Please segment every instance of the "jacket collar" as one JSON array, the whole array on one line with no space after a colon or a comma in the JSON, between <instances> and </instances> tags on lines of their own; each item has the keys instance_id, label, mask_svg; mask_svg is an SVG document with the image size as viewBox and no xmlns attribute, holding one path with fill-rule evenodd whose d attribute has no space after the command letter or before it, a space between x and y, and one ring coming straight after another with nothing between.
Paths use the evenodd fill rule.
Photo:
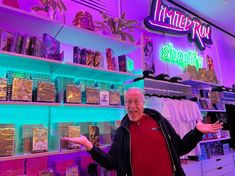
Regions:
<instances>
[{"instance_id":1,"label":"jacket collar","mask_svg":"<svg viewBox=\"0 0 235 176\"><path fill-rule=\"evenodd\" d=\"M157 111L152 109L146 108L144 110L145 115L146 114L150 116L148 117L150 117L157 121L158 122L160 122L162 118L161 114ZM121 122L121 126L126 127L128 127L130 123L130 120L127 113L123 118Z\"/></svg>"}]
</instances>

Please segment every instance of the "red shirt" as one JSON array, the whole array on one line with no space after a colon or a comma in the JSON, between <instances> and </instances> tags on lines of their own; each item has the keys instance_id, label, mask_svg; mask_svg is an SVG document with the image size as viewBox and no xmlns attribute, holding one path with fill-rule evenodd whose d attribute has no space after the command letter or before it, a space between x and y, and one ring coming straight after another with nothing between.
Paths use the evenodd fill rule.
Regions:
<instances>
[{"instance_id":1,"label":"red shirt","mask_svg":"<svg viewBox=\"0 0 235 176\"><path fill-rule=\"evenodd\" d=\"M172 165L168 149L167 144L158 124L155 120L145 115L137 122L131 122L129 128L131 136L131 163L134 176L172 176Z\"/></svg>"}]
</instances>

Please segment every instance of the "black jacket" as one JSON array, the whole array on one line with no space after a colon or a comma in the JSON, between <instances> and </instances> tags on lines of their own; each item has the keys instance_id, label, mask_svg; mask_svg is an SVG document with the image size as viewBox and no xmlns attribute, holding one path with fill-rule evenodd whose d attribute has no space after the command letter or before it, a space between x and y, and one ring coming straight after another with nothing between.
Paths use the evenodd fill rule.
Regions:
<instances>
[{"instance_id":1,"label":"black jacket","mask_svg":"<svg viewBox=\"0 0 235 176\"><path fill-rule=\"evenodd\" d=\"M123 119L120 127L116 130L111 147L108 153L103 152L102 150L94 146L89 152L94 160L101 165L101 166L110 170L117 170L117 176L132 176L132 172L130 154L130 133L128 128L130 121L127 114ZM175 131L169 122L158 112L154 110L148 109L144 109L144 113L147 114L155 120L159 125L168 144L171 157L173 165L174 176L186 176L181 166L180 160L179 156L186 154L192 150L202 138L203 134L195 128L189 132L181 139L179 135Z\"/></svg>"}]
</instances>

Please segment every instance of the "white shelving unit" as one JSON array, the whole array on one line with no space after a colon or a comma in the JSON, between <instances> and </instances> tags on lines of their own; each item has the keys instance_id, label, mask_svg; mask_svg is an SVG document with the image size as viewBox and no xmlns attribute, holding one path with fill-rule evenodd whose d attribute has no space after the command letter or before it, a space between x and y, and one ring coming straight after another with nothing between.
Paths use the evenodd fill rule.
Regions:
<instances>
[{"instance_id":1,"label":"white shelving unit","mask_svg":"<svg viewBox=\"0 0 235 176\"><path fill-rule=\"evenodd\" d=\"M16 155L4 157L0 157L0 161L46 156L67 154L85 150L78 150L58 151L58 145L56 149L50 148L50 143L48 152L31 154L23 154L19 151L21 143L21 139L19 130L23 124L44 124L48 129L49 143L52 136L55 137L52 129L54 124L58 122L70 122L73 120L77 120L74 122L100 122L101 120L110 121L114 119L119 120L125 113L125 107L121 105L116 106L114 105L107 106L87 104L72 104L50 103L31 102L9 101L0 101L0 124L12 123L16 125ZM64 44L83 47L104 52L106 48L112 48L115 55L120 55L127 54L137 49L139 46L91 31L73 26L57 21L42 17L36 15L22 10L9 7L4 5L0 5L0 28L13 33L28 34L26 35L41 37L46 32ZM8 70L20 71L48 75L52 78L56 76L93 80L104 82L108 82L116 84L123 84L125 81L133 79L140 76L135 74L101 69L69 62L62 62L39 57L32 56L9 52L0 51L0 65L1 73ZM98 116L99 120L95 121Z\"/></svg>"},{"instance_id":2,"label":"white shelving unit","mask_svg":"<svg viewBox=\"0 0 235 176\"><path fill-rule=\"evenodd\" d=\"M145 90L146 92L147 93L151 93L149 94L160 92L167 94L174 94L180 96L188 95L191 94L191 87L192 86L179 83L170 82L166 81L158 80L147 78L143 79L142 79L135 82L133 81L128 83L127 87L130 86L130 87L132 86L139 87Z\"/></svg>"},{"instance_id":3,"label":"white shelving unit","mask_svg":"<svg viewBox=\"0 0 235 176\"><path fill-rule=\"evenodd\" d=\"M185 80L181 82L185 83L183 84L190 85L195 88L209 87L213 87L220 86L219 84L216 84L208 82L204 82L199 80L195 80L191 79L192 80Z\"/></svg>"},{"instance_id":4,"label":"white shelving unit","mask_svg":"<svg viewBox=\"0 0 235 176\"><path fill-rule=\"evenodd\" d=\"M228 140L231 138L229 137L223 137L221 138L213 139L203 140L199 142L200 144L204 143L213 142L219 141Z\"/></svg>"}]
</instances>

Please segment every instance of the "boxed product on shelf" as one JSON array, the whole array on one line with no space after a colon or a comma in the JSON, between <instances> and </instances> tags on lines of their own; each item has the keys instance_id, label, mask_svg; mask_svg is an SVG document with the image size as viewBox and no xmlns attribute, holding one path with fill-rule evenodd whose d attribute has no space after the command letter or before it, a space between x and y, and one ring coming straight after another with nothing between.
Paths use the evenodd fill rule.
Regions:
<instances>
[{"instance_id":1,"label":"boxed product on shelf","mask_svg":"<svg viewBox=\"0 0 235 176\"><path fill-rule=\"evenodd\" d=\"M93 125L92 124L91 122L79 122L78 124L80 127L81 134L87 137L88 139L89 137L89 125Z\"/></svg>"},{"instance_id":2,"label":"boxed product on shelf","mask_svg":"<svg viewBox=\"0 0 235 176\"><path fill-rule=\"evenodd\" d=\"M14 33L14 35L10 51L12 52L21 53L23 41L24 40L24 36L18 33Z\"/></svg>"},{"instance_id":3,"label":"boxed product on shelf","mask_svg":"<svg viewBox=\"0 0 235 176\"><path fill-rule=\"evenodd\" d=\"M18 78L14 78L13 80L12 91L11 100L16 101L32 101L32 91L33 81L28 79Z\"/></svg>"},{"instance_id":4,"label":"boxed product on shelf","mask_svg":"<svg viewBox=\"0 0 235 176\"><path fill-rule=\"evenodd\" d=\"M98 123L100 135L100 143L103 144L111 144L111 123L109 122L100 122Z\"/></svg>"},{"instance_id":5,"label":"boxed product on shelf","mask_svg":"<svg viewBox=\"0 0 235 176\"><path fill-rule=\"evenodd\" d=\"M109 91L105 90L100 90L100 105L109 105Z\"/></svg>"},{"instance_id":6,"label":"boxed product on shelf","mask_svg":"<svg viewBox=\"0 0 235 176\"><path fill-rule=\"evenodd\" d=\"M7 31L3 30L0 29L0 50L6 51L10 51L11 50L11 46L13 41L13 34Z\"/></svg>"},{"instance_id":7,"label":"boxed product on shelf","mask_svg":"<svg viewBox=\"0 0 235 176\"><path fill-rule=\"evenodd\" d=\"M0 78L0 99L1 101L5 101L7 97L7 79L5 78Z\"/></svg>"},{"instance_id":8,"label":"boxed product on shelf","mask_svg":"<svg viewBox=\"0 0 235 176\"><path fill-rule=\"evenodd\" d=\"M81 57L80 60L80 64L85 65L86 65L87 53L87 49L83 48L81 51L80 56Z\"/></svg>"},{"instance_id":9,"label":"boxed product on shelf","mask_svg":"<svg viewBox=\"0 0 235 176\"><path fill-rule=\"evenodd\" d=\"M27 35L24 35L23 40L21 52L21 54L30 55L31 43L30 45L31 37Z\"/></svg>"},{"instance_id":10,"label":"boxed product on shelf","mask_svg":"<svg viewBox=\"0 0 235 176\"><path fill-rule=\"evenodd\" d=\"M77 46L76 45L73 49L73 63L76 63L90 66L99 68L103 68L104 67L103 58L102 54L98 51L95 51L89 50L85 48L81 48Z\"/></svg>"},{"instance_id":11,"label":"boxed product on shelf","mask_svg":"<svg viewBox=\"0 0 235 176\"><path fill-rule=\"evenodd\" d=\"M81 62L81 48L79 46L75 46L74 48L73 46L73 63L77 63L80 64Z\"/></svg>"},{"instance_id":12,"label":"boxed product on shelf","mask_svg":"<svg viewBox=\"0 0 235 176\"><path fill-rule=\"evenodd\" d=\"M39 38L35 36L34 36L30 38L30 50L29 55L41 57L42 55L42 40Z\"/></svg>"},{"instance_id":13,"label":"boxed product on shelf","mask_svg":"<svg viewBox=\"0 0 235 176\"><path fill-rule=\"evenodd\" d=\"M99 51L95 51L94 60L94 67L100 68L104 68L104 60L103 56Z\"/></svg>"},{"instance_id":14,"label":"boxed product on shelf","mask_svg":"<svg viewBox=\"0 0 235 176\"><path fill-rule=\"evenodd\" d=\"M58 122L57 125L57 135L63 137L68 137L68 132L69 134L68 130L68 126L72 126L75 124L72 122Z\"/></svg>"},{"instance_id":15,"label":"boxed product on shelf","mask_svg":"<svg viewBox=\"0 0 235 176\"><path fill-rule=\"evenodd\" d=\"M29 124L27 125L23 125L22 128L22 152L25 153L30 153L32 152L33 142L32 140L33 136L33 128L43 128L43 124Z\"/></svg>"},{"instance_id":16,"label":"boxed product on shelf","mask_svg":"<svg viewBox=\"0 0 235 176\"><path fill-rule=\"evenodd\" d=\"M100 144L99 145L100 140L99 137L100 139L99 127L95 125L89 125L89 139L93 145L99 146Z\"/></svg>"},{"instance_id":17,"label":"boxed product on shelf","mask_svg":"<svg viewBox=\"0 0 235 176\"><path fill-rule=\"evenodd\" d=\"M206 68L199 68L198 71L198 76L199 80L206 82L208 82L207 72Z\"/></svg>"},{"instance_id":18,"label":"boxed product on shelf","mask_svg":"<svg viewBox=\"0 0 235 176\"><path fill-rule=\"evenodd\" d=\"M68 137L72 138L76 137L80 137L81 133L80 135L81 132L80 131L80 126L68 126ZM80 148L80 145L78 144L74 144L76 143L69 142L68 145L68 149L76 149Z\"/></svg>"},{"instance_id":19,"label":"boxed product on shelf","mask_svg":"<svg viewBox=\"0 0 235 176\"><path fill-rule=\"evenodd\" d=\"M202 158L206 159L210 158L214 156L222 155L223 154L223 150L222 145L220 141L214 141L216 142L211 142L200 144L201 152L203 157Z\"/></svg>"},{"instance_id":20,"label":"boxed product on shelf","mask_svg":"<svg viewBox=\"0 0 235 176\"><path fill-rule=\"evenodd\" d=\"M45 128L33 128L32 146L32 152L43 152L48 151L48 130Z\"/></svg>"},{"instance_id":21,"label":"boxed product on shelf","mask_svg":"<svg viewBox=\"0 0 235 176\"><path fill-rule=\"evenodd\" d=\"M111 138L112 140L115 134L115 131L119 128L121 124L121 120L118 120L110 122L111 134Z\"/></svg>"},{"instance_id":22,"label":"boxed product on shelf","mask_svg":"<svg viewBox=\"0 0 235 176\"><path fill-rule=\"evenodd\" d=\"M117 63L116 59L113 55L113 52L111 48L107 48L106 50L106 54L107 66L108 70L117 70Z\"/></svg>"},{"instance_id":23,"label":"boxed product on shelf","mask_svg":"<svg viewBox=\"0 0 235 176\"><path fill-rule=\"evenodd\" d=\"M60 149L68 149L69 143L68 141L63 140L59 139L63 137L68 137L69 133L68 126L72 126L75 124L72 122L58 122L57 125L57 133L56 135L58 136L60 143Z\"/></svg>"},{"instance_id":24,"label":"boxed product on shelf","mask_svg":"<svg viewBox=\"0 0 235 176\"><path fill-rule=\"evenodd\" d=\"M212 104L216 104L220 102L221 101L221 97L219 92L215 91L211 91L209 94L209 98L210 98Z\"/></svg>"},{"instance_id":25,"label":"boxed product on shelf","mask_svg":"<svg viewBox=\"0 0 235 176\"><path fill-rule=\"evenodd\" d=\"M221 153L226 154L231 153L231 151L230 147L228 143L224 143L223 145L222 143L222 150L223 152Z\"/></svg>"},{"instance_id":26,"label":"boxed product on shelf","mask_svg":"<svg viewBox=\"0 0 235 176\"><path fill-rule=\"evenodd\" d=\"M85 88L86 96L86 103L89 104L99 104L100 102L100 92L98 88L92 87L87 87Z\"/></svg>"},{"instance_id":27,"label":"boxed product on shelf","mask_svg":"<svg viewBox=\"0 0 235 176\"><path fill-rule=\"evenodd\" d=\"M15 142L15 129L13 124L0 124L0 156L7 156L14 155L15 151L15 146L14 148Z\"/></svg>"},{"instance_id":28,"label":"boxed product on shelf","mask_svg":"<svg viewBox=\"0 0 235 176\"><path fill-rule=\"evenodd\" d=\"M217 142L213 142L209 143L209 147L211 150L211 156L215 156L222 155L223 154L223 150L221 141L215 141Z\"/></svg>"},{"instance_id":29,"label":"boxed product on shelf","mask_svg":"<svg viewBox=\"0 0 235 176\"><path fill-rule=\"evenodd\" d=\"M94 62L95 52L91 50L87 50L86 61L86 65L89 66L94 67Z\"/></svg>"},{"instance_id":30,"label":"boxed product on shelf","mask_svg":"<svg viewBox=\"0 0 235 176\"><path fill-rule=\"evenodd\" d=\"M119 92L121 103L119 104L124 105L124 100L125 102L124 97L124 86L121 84L117 84L116 87L115 91L116 90L120 91Z\"/></svg>"},{"instance_id":31,"label":"boxed product on shelf","mask_svg":"<svg viewBox=\"0 0 235 176\"><path fill-rule=\"evenodd\" d=\"M209 93L210 91L206 89L201 89L199 90L200 94L200 97L203 98L209 98Z\"/></svg>"},{"instance_id":32,"label":"boxed product on shelf","mask_svg":"<svg viewBox=\"0 0 235 176\"><path fill-rule=\"evenodd\" d=\"M186 69L184 70L185 76L184 74L185 78L184 76L183 80L193 79L198 80L199 79L197 71L195 66L191 65L188 65ZM187 75L188 73L188 76L186 76Z\"/></svg>"},{"instance_id":33,"label":"boxed product on shelf","mask_svg":"<svg viewBox=\"0 0 235 176\"><path fill-rule=\"evenodd\" d=\"M74 84L75 80L74 78L60 77L59 75L57 78L56 76L55 82L55 86L56 88L58 101L56 102L66 102L66 93L67 85L76 85ZM79 84L80 88L82 87Z\"/></svg>"},{"instance_id":34,"label":"boxed product on shelf","mask_svg":"<svg viewBox=\"0 0 235 176\"><path fill-rule=\"evenodd\" d=\"M127 71L126 62L127 64L126 55L120 55L122 56L118 56L118 61L119 71L122 72L126 72Z\"/></svg>"},{"instance_id":35,"label":"boxed product on shelf","mask_svg":"<svg viewBox=\"0 0 235 176\"><path fill-rule=\"evenodd\" d=\"M81 88L80 86L71 84L67 84L66 89L66 97L65 102L68 103L81 103Z\"/></svg>"},{"instance_id":36,"label":"boxed product on shelf","mask_svg":"<svg viewBox=\"0 0 235 176\"><path fill-rule=\"evenodd\" d=\"M108 88L109 90L108 86L109 88L109 84L104 82L99 82L100 97L100 105L107 105L105 106L109 105L109 93Z\"/></svg>"},{"instance_id":37,"label":"boxed product on shelf","mask_svg":"<svg viewBox=\"0 0 235 176\"><path fill-rule=\"evenodd\" d=\"M41 102L55 102L56 96L56 91L54 83L46 82L38 82L37 87L37 96L36 101Z\"/></svg>"},{"instance_id":38,"label":"boxed product on shelf","mask_svg":"<svg viewBox=\"0 0 235 176\"><path fill-rule=\"evenodd\" d=\"M201 155L199 156L200 160L204 160L209 158L209 156L207 150L207 144L205 143L201 143L203 144L200 144Z\"/></svg>"},{"instance_id":39,"label":"boxed product on shelf","mask_svg":"<svg viewBox=\"0 0 235 176\"><path fill-rule=\"evenodd\" d=\"M61 60L60 55L60 42L53 37L46 33L43 34L42 51L42 57L48 58L49 59L56 60L60 61Z\"/></svg>"},{"instance_id":40,"label":"boxed product on shelf","mask_svg":"<svg viewBox=\"0 0 235 176\"><path fill-rule=\"evenodd\" d=\"M218 84L218 81L216 76L215 71L207 70L207 74L208 82L215 83L213 84Z\"/></svg>"},{"instance_id":41,"label":"boxed product on shelf","mask_svg":"<svg viewBox=\"0 0 235 176\"><path fill-rule=\"evenodd\" d=\"M110 105L120 105L121 104L121 100L119 91L117 90L110 90L109 93L109 101Z\"/></svg>"}]
</instances>

